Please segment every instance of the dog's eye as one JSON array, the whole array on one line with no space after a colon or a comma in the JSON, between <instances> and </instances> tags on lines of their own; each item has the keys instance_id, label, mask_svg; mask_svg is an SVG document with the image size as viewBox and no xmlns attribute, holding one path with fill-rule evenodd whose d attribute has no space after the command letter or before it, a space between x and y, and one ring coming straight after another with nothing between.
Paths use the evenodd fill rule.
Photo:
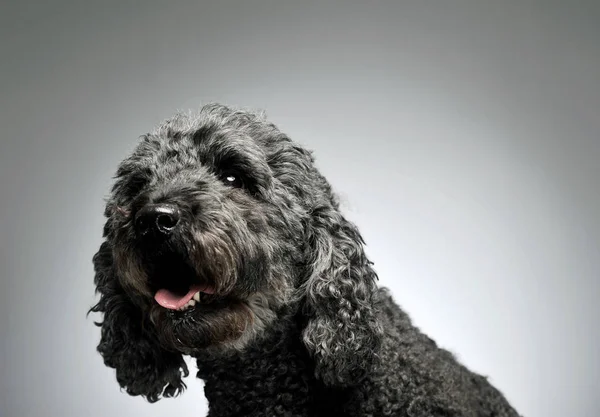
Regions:
<instances>
[{"instance_id":1,"label":"dog's eye","mask_svg":"<svg viewBox=\"0 0 600 417\"><path fill-rule=\"evenodd\" d=\"M244 188L245 186L244 182L241 176L238 174L234 172L228 171L230 172L224 172L221 176L222 181L227 185L232 187L235 188Z\"/></svg>"}]
</instances>

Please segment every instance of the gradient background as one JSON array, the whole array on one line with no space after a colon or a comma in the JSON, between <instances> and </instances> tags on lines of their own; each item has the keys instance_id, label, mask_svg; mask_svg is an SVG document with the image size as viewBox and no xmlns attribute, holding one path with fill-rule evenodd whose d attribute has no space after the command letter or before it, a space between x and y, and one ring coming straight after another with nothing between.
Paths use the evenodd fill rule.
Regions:
<instances>
[{"instance_id":1,"label":"gradient background","mask_svg":"<svg viewBox=\"0 0 600 417\"><path fill-rule=\"evenodd\" d=\"M91 258L101 242L103 201L118 162L132 149L138 137L178 109L197 108L208 100L267 110L270 118L295 139L316 151L319 165L343 197L349 217L361 227L383 285L388 285L414 322L475 371L488 375L521 413L530 417L591 417L600 414L600 353L598 328L600 284L600 8L598 2L510 1L416 1L412 2L222 1L211 3L170 1L21 2L3 6L0 15L1 48L0 249L0 384L1 417L76 416L195 416L207 413L201 381L189 378L189 391L179 399L150 404L119 392L113 370L104 367L95 349L100 333L84 315L95 299Z\"/></svg>"}]
</instances>

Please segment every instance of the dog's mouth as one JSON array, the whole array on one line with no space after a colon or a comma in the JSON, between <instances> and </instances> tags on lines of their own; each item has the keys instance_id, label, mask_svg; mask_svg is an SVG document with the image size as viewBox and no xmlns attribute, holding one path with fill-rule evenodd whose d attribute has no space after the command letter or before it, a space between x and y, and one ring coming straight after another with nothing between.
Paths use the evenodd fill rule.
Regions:
<instances>
[{"instance_id":1,"label":"dog's mouth","mask_svg":"<svg viewBox=\"0 0 600 417\"><path fill-rule=\"evenodd\" d=\"M179 294L163 287L157 291L154 298L158 304L165 308L172 310L185 310L194 307L196 303L207 302L207 294L214 294L214 290L210 286L204 285L192 285L185 294Z\"/></svg>"},{"instance_id":2,"label":"dog's mouth","mask_svg":"<svg viewBox=\"0 0 600 417\"><path fill-rule=\"evenodd\" d=\"M190 309L194 307L198 304L209 304L217 298L214 287L200 278L195 270L182 255L173 252L160 254L153 259L153 269L150 275L151 279L151 286L154 293L154 299L161 307L171 310L177 310L181 311Z\"/></svg>"}]
</instances>

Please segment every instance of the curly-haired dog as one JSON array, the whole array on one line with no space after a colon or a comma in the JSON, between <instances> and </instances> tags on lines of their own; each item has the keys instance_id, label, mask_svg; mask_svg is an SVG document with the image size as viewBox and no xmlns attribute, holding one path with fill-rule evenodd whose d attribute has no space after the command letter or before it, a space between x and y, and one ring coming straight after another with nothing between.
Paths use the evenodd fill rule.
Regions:
<instances>
[{"instance_id":1,"label":"curly-haired dog","mask_svg":"<svg viewBox=\"0 0 600 417\"><path fill-rule=\"evenodd\" d=\"M95 282L101 299L91 310L103 313L99 350L106 365L115 369L118 382L130 395L140 395L152 402L177 395L186 388L182 378L189 374L182 355L195 357L209 403L209 417L238 416L518 416L502 395L483 377L469 371L417 329L384 288L378 288L376 274L364 251L363 241L356 227L343 217L329 183L315 167L312 155L261 116L215 104L203 107L198 114L178 115L143 137L134 152L120 164L106 209L105 240L94 258Z\"/></svg>"}]
</instances>

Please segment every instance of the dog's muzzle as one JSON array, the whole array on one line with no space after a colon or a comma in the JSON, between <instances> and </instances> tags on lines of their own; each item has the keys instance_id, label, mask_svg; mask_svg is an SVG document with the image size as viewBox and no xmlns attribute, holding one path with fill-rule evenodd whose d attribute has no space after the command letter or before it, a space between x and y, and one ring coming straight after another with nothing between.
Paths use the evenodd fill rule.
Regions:
<instances>
[{"instance_id":1,"label":"dog's muzzle","mask_svg":"<svg viewBox=\"0 0 600 417\"><path fill-rule=\"evenodd\" d=\"M189 309L199 302L210 302L215 291L213 286L198 276L197 272L190 262L188 256L187 249L182 243L181 235L185 233L185 224L182 211L177 205L168 203L152 203L144 206L134 215L134 228L143 256L143 261L147 270L151 290L154 294L155 301L164 308L171 310L180 310Z\"/></svg>"}]
</instances>

